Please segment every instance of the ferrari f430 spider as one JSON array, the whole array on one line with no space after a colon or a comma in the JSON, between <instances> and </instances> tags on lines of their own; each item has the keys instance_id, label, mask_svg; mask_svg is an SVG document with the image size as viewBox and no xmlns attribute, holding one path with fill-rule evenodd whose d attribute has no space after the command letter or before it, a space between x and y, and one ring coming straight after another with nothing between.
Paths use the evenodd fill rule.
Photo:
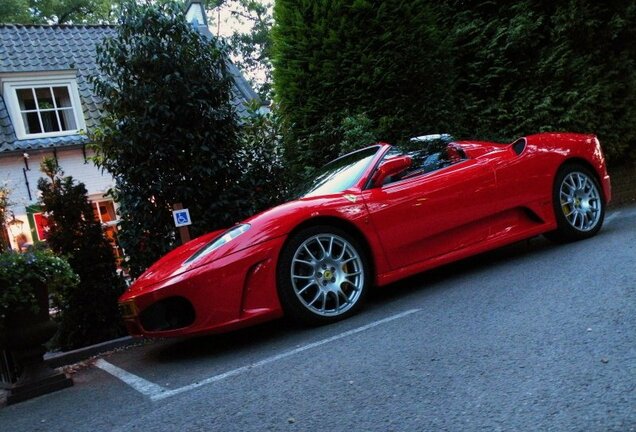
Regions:
<instances>
[{"instance_id":1,"label":"ferrari f430 spider","mask_svg":"<svg viewBox=\"0 0 636 432\"><path fill-rule=\"evenodd\" d=\"M522 138L510 144L454 140L448 135L420 136L399 147L381 143L344 155L325 165L294 200L255 215L226 230L209 233L174 250L150 267L120 298L120 309L130 334L163 337L228 331L285 315L308 324L330 323L359 312L371 286L384 286L405 277L488 250L542 234L558 241L575 241L595 235L602 226L606 204L611 198L610 180L597 136L568 133L543 133Z\"/></svg>"}]
</instances>

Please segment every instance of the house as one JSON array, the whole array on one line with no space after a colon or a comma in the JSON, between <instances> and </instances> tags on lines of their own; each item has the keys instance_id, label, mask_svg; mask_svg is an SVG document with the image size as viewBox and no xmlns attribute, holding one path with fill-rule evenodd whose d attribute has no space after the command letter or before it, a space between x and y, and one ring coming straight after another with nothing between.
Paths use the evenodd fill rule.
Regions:
<instances>
[{"instance_id":1,"label":"house","mask_svg":"<svg viewBox=\"0 0 636 432\"><path fill-rule=\"evenodd\" d=\"M6 183L10 191L9 219L3 228L0 223L0 235L16 249L20 243L46 239L46 219L42 216L38 202L37 180L43 176L39 170L40 161L47 156L56 158L66 175L70 175L86 185L96 218L102 222L107 236L112 239L116 252L116 205L104 194L114 185L112 177L95 166L90 160L90 151L86 148L87 138L81 131L89 131L98 124L101 116L99 100L92 91L89 76L97 73L96 47L104 38L116 36L116 25L22 25L0 24L0 186ZM238 69L228 60L228 69L233 78L232 101L239 116L245 116L247 102L258 98ZM185 17L207 38L213 38L209 31L204 8L200 0L189 0Z\"/></svg>"}]
</instances>

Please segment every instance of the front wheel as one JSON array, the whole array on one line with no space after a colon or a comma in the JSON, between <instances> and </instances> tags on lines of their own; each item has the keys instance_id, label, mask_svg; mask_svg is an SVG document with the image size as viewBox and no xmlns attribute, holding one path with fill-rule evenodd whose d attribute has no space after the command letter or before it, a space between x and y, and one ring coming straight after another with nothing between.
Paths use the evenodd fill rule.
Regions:
<instances>
[{"instance_id":1,"label":"front wheel","mask_svg":"<svg viewBox=\"0 0 636 432\"><path fill-rule=\"evenodd\" d=\"M577 164L570 164L565 166L559 171L555 180L553 195L553 202L557 225L557 230L547 235L550 239L562 242L575 241L591 237L599 231L603 223L605 211L605 202L598 182L595 176L587 167Z\"/></svg>"},{"instance_id":2,"label":"front wheel","mask_svg":"<svg viewBox=\"0 0 636 432\"><path fill-rule=\"evenodd\" d=\"M331 323L345 318L355 313L362 305L367 293L371 276L366 252L355 238L339 228L327 226L316 226L301 230L291 237L281 254L278 266L278 291L280 300L286 315L297 321L312 325Z\"/></svg>"}]
</instances>

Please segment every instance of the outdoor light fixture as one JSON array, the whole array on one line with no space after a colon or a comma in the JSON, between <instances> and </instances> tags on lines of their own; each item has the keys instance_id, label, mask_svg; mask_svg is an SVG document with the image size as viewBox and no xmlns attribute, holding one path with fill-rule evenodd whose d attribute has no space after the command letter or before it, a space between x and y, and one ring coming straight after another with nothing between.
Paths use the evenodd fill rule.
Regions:
<instances>
[{"instance_id":1,"label":"outdoor light fixture","mask_svg":"<svg viewBox=\"0 0 636 432\"><path fill-rule=\"evenodd\" d=\"M25 170L27 171L31 171L30 170L29 166L28 161L30 157L28 153L26 152L24 153L23 154L23 158L25 166Z\"/></svg>"},{"instance_id":2,"label":"outdoor light fixture","mask_svg":"<svg viewBox=\"0 0 636 432\"><path fill-rule=\"evenodd\" d=\"M22 220L16 219L15 215L13 211L10 212L11 216L11 219L7 222L7 226L8 226L14 239L15 240L19 234L21 234L24 223Z\"/></svg>"},{"instance_id":3,"label":"outdoor light fixture","mask_svg":"<svg viewBox=\"0 0 636 432\"><path fill-rule=\"evenodd\" d=\"M27 171L29 171L28 167L28 163L26 161L27 159L25 158L25 163L27 166L27 168L22 168L25 184L28 193L29 199L29 201L32 201L32 195L30 189L30 185L28 180Z\"/></svg>"}]
</instances>

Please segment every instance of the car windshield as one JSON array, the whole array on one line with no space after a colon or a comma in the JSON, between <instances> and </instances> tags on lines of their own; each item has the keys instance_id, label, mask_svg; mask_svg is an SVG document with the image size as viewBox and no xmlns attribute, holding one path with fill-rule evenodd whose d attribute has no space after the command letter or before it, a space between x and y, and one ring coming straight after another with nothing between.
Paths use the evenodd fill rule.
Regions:
<instances>
[{"instance_id":1,"label":"car windshield","mask_svg":"<svg viewBox=\"0 0 636 432\"><path fill-rule=\"evenodd\" d=\"M364 171L368 166L380 148L380 146L372 146L343 156L329 163L318 170L310 181L300 190L299 197L309 197L337 193L345 190L351 187L357 182Z\"/></svg>"}]
</instances>

